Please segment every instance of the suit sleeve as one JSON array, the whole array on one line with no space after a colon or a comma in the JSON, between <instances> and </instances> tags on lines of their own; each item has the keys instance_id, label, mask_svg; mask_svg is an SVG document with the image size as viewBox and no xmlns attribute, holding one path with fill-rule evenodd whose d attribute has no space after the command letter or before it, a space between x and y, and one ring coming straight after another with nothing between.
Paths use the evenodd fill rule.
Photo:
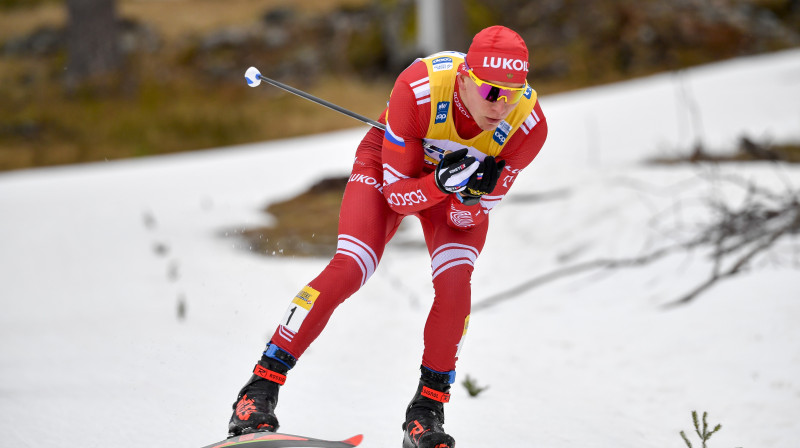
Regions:
<instances>
[{"instance_id":1,"label":"suit sleeve","mask_svg":"<svg viewBox=\"0 0 800 448\"><path fill-rule=\"evenodd\" d=\"M402 214L411 214L429 208L447 198L448 194L439 190L435 183L433 172L425 163L422 139L426 135L430 117L430 95L428 86L426 103L427 70L423 62L417 62L404 71L397 79L390 98L388 109L387 127L382 147L382 158L384 179L383 191L389 205L395 211Z\"/></svg>"}]
</instances>

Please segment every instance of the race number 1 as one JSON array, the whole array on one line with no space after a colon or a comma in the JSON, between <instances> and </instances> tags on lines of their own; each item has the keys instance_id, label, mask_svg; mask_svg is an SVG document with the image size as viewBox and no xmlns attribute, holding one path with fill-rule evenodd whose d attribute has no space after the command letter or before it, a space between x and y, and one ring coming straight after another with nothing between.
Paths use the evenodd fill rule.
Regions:
<instances>
[{"instance_id":1,"label":"race number 1","mask_svg":"<svg viewBox=\"0 0 800 448\"><path fill-rule=\"evenodd\" d=\"M320 292L308 286L306 286L294 297L281 322L283 326L294 332L299 331L301 325L313 306Z\"/></svg>"}]
</instances>

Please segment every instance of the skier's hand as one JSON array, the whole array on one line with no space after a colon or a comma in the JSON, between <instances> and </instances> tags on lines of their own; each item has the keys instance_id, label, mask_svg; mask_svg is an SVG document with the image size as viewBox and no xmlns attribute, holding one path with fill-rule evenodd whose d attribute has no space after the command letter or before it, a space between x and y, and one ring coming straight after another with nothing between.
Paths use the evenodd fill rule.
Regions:
<instances>
[{"instance_id":1,"label":"skier's hand","mask_svg":"<svg viewBox=\"0 0 800 448\"><path fill-rule=\"evenodd\" d=\"M463 148L456 151L450 152L445 155L439 163L434 174L437 186L442 192L449 193L454 193L462 191L466 188L471 176L477 171L480 164L474 157L468 155L468 148Z\"/></svg>"},{"instance_id":2,"label":"skier's hand","mask_svg":"<svg viewBox=\"0 0 800 448\"><path fill-rule=\"evenodd\" d=\"M497 163L494 157L488 156L480 164L479 168L472 175L466 185L466 187L459 195L462 203L469 205L477 204L482 196L490 193L494 190L505 165L504 159Z\"/></svg>"}]
</instances>

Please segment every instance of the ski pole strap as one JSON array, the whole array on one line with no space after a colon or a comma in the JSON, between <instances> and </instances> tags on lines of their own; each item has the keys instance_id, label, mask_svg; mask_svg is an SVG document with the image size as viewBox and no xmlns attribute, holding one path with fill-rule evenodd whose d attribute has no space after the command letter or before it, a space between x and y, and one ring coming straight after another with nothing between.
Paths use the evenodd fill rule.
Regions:
<instances>
[{"instance_id":1,"label":"ski pole strap","mask_svg":"<svg viewBox=\"0 0 800 448\"><path fill-rule=\"evenodd\" d=\"M427 398L443 403L448 403L450 400L450 394L448 393L438 391L423 385L420 395Z\"/></svg>"},{"instance_id":2,"label":"ski pole strap","mask_svg":"<svg viewBox=\"0 0 800 448\"><path fill-rule=\"evenodd\" d=\"M254 369L253 373L258 376L265 379L278 384L281 385L285 384L286 376L277 372L270 370L259 364L257 364Z\"/></svg>"}]
</instances>

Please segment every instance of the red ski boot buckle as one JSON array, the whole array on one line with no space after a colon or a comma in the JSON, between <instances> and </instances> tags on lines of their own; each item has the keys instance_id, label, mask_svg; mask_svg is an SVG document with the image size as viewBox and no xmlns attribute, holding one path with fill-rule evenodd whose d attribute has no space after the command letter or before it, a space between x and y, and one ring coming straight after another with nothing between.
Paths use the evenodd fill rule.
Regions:
<instances>
[{"instance_id":1,"label":"red ski boot buckle","mask_svg":"<svg viewBox=\"0 0 800 448\"><path fill-rule=\"evenodd\" d=\"M284 384L286 380L286 376L268 369L259 364L257 364L254 369L253 373L258 376L267 380L271 381L280 385Z\"/></svg>"},{"instance_id":2,"label":"red ski boot buckle","mask_svg":"<svg viewBox=\"0 0 800 448\"><path fill-rule=\"evenodd\" d=\"M421 392L421 395L427 398L443 403L448 403L450 400L450 394L438 391L430 388L424 385Z\"/></svg>"}]
</instances>

